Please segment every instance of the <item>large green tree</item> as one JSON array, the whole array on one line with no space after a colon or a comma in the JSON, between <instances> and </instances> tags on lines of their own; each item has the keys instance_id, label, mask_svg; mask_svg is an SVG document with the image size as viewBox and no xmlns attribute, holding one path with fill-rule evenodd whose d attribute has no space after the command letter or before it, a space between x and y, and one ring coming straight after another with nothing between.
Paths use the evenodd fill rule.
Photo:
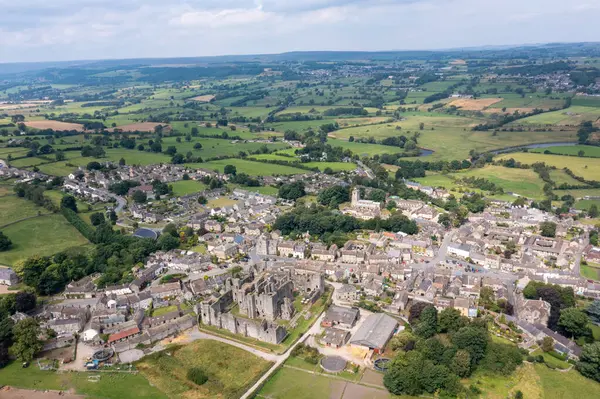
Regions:
<instances>
[{"instance_id":1,"label":"large green tree","mask_svg":"<svg viewBox=\"0 0 600 399\"><path fill-rule=\"evenodd\" d=\"M460 311L454 308L446 308L439 313L438 320L438 330L443 333L452 333L467 325L469 319L461 315Z\"/></svg>"},{"instance_id":2,"label":"large green tree","mask_svg":"<svg viewBox=\"0 0 600 399\"><path fill-rule=\"evenodd\" d=\"M38 322L32 318L28 318L18 322L13 328L13 336L14 342L10 349L11 353L18 359L26 362L30 362L38 352L42 349L43 345L39 338L38 338L41 332Z\"/></svg>"},{"instance_id":3,"label":"large green tree","mask_svg":"<svg viewBox=\"0 0 600 399\"><path fill-rule=\"evenodd\" d=\"M77 205L76 201L74 197L70 195L66 195L62 197L60 205L61 205L61 208L65 208L70 209L75 212L78 212Z\"/></svg>"},{"instance_id":4,"label":"large green tree","mask_svg":"<svg viewBox=\"0 0 600 399\"><path fill-rule=\"evenodd\" d=\"M429 338L433 336L437 331L438 326L437 313L437 308L431 306L424 309L419 317L419 321L414 329L415 334L423 338Z\"/></svg>"},{"instance_id":5,"label":"large green tree","mask_svg":"<svg viewBox=\"0 0 600 399\"><path fill-rule=\"evenodd\" d=\"M588 316L582 311L576 308L566 308L561 311L558 323L559 330L569 336L575 338L590 335L590 330L588 326L589 320Z\"/></svg>"},{"instance_id":6,"label":"large green tree","mask_svg":"<svg viewBox=\"0 0 600 399\"><path fill-rule=\"evenodd\" d=\"M466 326L457 331L452 337L452 342L456 345L458 349L465 349L469 354L473 365L477 364L485 355L488 343L488 335L487 330L479 327L471 326Z\"/></svg>"}]
</instances>

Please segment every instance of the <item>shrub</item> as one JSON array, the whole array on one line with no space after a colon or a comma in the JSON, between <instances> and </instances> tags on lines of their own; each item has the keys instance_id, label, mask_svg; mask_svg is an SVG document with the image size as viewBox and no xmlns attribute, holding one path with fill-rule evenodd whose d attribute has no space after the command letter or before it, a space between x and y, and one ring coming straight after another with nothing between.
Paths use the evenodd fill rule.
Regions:
<instances>
[{"instance_id":1,"label":"shrub","mask_svg":"<svg viewBox=\"0 0 600 399\"><path fill-rule=\"evenodd\" d=\"M194 367L187 370L187 379L198 385L202 385L208 381L208 378L202 369Z\"/></svg>"}]
</instances>

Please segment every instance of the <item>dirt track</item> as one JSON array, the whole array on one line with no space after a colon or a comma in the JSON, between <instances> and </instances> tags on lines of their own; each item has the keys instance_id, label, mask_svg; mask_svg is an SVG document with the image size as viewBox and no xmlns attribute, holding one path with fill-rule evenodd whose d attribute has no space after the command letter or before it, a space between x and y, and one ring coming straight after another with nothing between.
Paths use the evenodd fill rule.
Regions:
<instances>
[{"instance_id":1,"label":"dirt track","mask_svg":"<svg viewBox=\"0 0 600 399\"><path fill-rule=\"evenodd\" d=\"M72 399L80 399L84 398L84 396L71 393L67 392L57 391L45 391L29 390L10 387L6 386L7 387L0 388L0 397L3 399Z\"/></svg>"}]
</instances>

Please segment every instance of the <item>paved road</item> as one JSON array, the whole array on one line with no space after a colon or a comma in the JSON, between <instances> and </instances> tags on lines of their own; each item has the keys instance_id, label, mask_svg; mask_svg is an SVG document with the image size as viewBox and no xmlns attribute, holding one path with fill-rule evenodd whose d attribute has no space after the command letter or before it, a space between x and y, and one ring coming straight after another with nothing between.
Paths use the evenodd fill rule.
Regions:
<instances>
[{"instance_id":1,"label":"paved road","mask_svg":"<svg viewBox=\"0 0 600 399\"><path fill-rule=\"evenodd\" d=\"M124 207L127 203L125 199L122 197L115 195L113 195L112 198L114 198L117 202L117 206L114 210L117 214L121 213Z\"/></svg>"}]
</instances>

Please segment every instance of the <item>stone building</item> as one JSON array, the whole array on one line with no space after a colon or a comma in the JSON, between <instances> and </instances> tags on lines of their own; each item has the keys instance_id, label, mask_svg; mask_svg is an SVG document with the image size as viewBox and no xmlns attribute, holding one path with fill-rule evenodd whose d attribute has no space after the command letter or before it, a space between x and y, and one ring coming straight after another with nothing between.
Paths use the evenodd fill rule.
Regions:
<instances>
[{"instance_id":1,"label":"stone building","mask_svg":"<svg viewBox=\"0 0 600 399\"><path fill-rule=\"evenodd\" d=\"M199 306L200 322L203 324L225 329L235 334L238 334L274 344L278 344L283 341L287 334L285 327L276 324L263 319L262 321L248 319L234 315L227 311L233 302L232 290L228 290L225 294L215 300L202 302Z\"/></svg>"},{"instance_id":2,"label":"stone building","mask_svg":"<svg viewBox=\"0 0 600 399\"><path fill-rule=\"evenodd\" d=\"M259 318L273 321L278 318L286 320L290 320L294 314L293 299L293 284L290 278L285 276L284 277L264 274L250 281L251 277L244 279L235 278L231 280L231 288L233 299L238 305L240 313L252 319Z\"/></svg>"}]
</instances>

